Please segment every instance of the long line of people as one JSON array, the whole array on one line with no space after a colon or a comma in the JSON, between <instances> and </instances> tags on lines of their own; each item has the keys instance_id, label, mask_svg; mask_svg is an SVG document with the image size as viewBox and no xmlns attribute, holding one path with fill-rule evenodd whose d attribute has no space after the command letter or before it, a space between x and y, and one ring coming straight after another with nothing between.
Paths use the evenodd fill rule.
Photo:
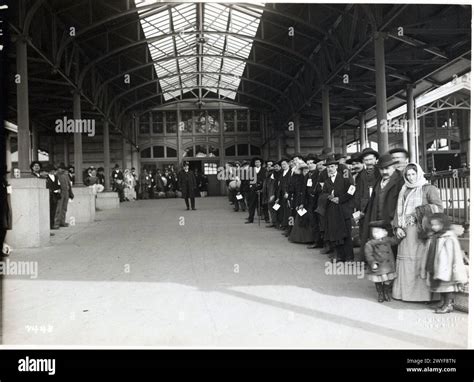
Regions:
<instances>
[{"instance_id":1,"label":"long line of people","mask_svg":"<svg viewBox=\"0 0 474 382\"><path fill-rule=\"evenodd\" d=\"M255 158L250 162L228 162L226 168L229 199L235 211L249 211L245 224L254 224L255 214L267 223L266 227L280 230L291 242L309 244L308 249L319 248L319 252L335 262L363 262L369 278L375 285L379 302L391 301L392 297L399 300L424 302L441 300L441 304L435 304L436 313L450 313L453 309L453 293L460 291L467 280L466 268L463 263L464 256L456 236L447 217L443 213L443 205L438 189L427 181L419 164L409 162L409 154L404 148L395 148L381 155L370 147L349 156L333 153L330 148L324 148L320 155L310 154L304 157L299 154L278 161Z\"/></svg>"}]
</instances>

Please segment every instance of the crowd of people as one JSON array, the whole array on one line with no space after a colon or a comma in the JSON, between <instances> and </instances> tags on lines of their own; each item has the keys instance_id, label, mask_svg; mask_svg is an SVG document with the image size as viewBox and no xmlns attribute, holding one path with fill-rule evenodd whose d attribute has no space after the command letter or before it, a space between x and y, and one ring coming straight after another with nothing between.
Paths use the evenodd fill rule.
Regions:
<instances>
[{"instance_id":1,"label":"crowd of people","mask_svg":"<svg viewBox=\"0 0 474 382\"><path fill-rule=\"evenodd\" d=\"M280 230L291 242L309 244L308 248L319 248L321 254L326 255L334 262L363 262L369 279L374 281L378 302L396 300L425 302L442 300L434 306L436 313L450 313L453 309L453 293L458 292L467 281L467 273L464 264L464 255L447 216L443 214L443 205L438 189L427 181L419 164L409 162L409 154L404 148L395 148L381 155L370 147L348 156L334 153L327 147L318 155L310 154L304 157L299 154L278 161L255 158L250 162L230 162L226 164L226 178L230 201L236 211L248 211L247 224L254 224L255 214L267 223L266 227Z\"/></svg>"},{"instance_id":2,"label":"crowd of people","mask_svg":"<svg viewBox=\"0 0 474 382\"><path fill-rule=\"evenodd\" d=\"M157 170L149 171L144 167L139 177L134 167L122 171L120 166L116 163L110 176L112 191L117 192L120 202L134 201L138 199L173 198L185 196L186 204L189 210L188 199L191 200L192 208L195 209L194 200L196 196L202 197L207 196L208 178L196 170L192 173L193 182L191 187L187 182L183 182L183 173L188 173L183 170L177 174L172 164L163 170ZM35 177L46 179L46 186L49 190L50 212L50 228L56 230L62 227L70 226L66 221L68 202L74 198L72 186L76 184L75 168L61 163L57 166L50 163L44 165L38 161L33 161L30 166L31 174ZM104 191L106 175L103 167L89 166L83 173L83 185L92 189L95 195ZM18 168L12 170L14 178L22 177ZM185 166L189 171L189 164L185 162Z\"/></svg>"}]
</instances>

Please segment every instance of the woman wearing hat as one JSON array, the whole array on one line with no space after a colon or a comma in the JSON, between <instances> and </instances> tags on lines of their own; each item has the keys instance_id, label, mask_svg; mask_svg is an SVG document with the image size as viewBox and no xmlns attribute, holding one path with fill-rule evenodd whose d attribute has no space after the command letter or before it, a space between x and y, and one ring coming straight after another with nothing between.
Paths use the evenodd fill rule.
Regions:
<instances>
[{"instance_id":1,"label":"woman wearing hat","mask_svg":"<svg viewBox=\"0 0 474 382\"><path fill-rule=\"evenodd\" d=\"M305 199L306 193L306 186L305 177L309 171L307 164L303 162L298 164L295 168L290 187L291 187L290 192L292 198L291 202L292 210L295 211L294 215L294 224L289 235L288 240L295 243L311 243L314 241L311 226L310 214L307 208L308 206Z\"/></svg>"},{"instance_id":2,"label":"woman wearing hat","mask_svg":"<svg viewBox=\"0 0 474 382\"><path fill-rule=\"evenodd\" d=\"M419 235L417 226L416 209L420 206L425 206L430 208L434 212L443 212L443 204L439 194L439 190L433 185L429 184L420 165L416 163L409 163L403 172L404 184L399 194L396 212L393 223L396 237L401 240L398 249L398 253L396 263L396 271L398 276L393 285L393 298L405 301L432 301L432 294L424 280L420 278L422 273L422 260L425 256L425 252L428 250L426 242Z\"/></svg>"}]
</instances>

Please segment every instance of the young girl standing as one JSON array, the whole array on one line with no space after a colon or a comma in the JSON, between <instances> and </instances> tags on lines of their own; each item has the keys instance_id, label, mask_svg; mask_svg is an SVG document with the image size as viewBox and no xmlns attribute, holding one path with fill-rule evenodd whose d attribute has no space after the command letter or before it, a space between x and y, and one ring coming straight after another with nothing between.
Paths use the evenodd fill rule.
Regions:
<instances>
[{"instance_id":1,"label":"young girl standing","mask_svg":"<svg viewBox=\"0 0 474 382\"><path fill-rule=\"evenodd\" d=\"M453 294L462 290L462 285L468 281L467 274L463 261L463 253L456 235L452 230L450 230L451 225L447 216L441 213L435 213L429 219L432 233L430 240L429 249L426 256L425 268L421 273L421 277L426 279L431 291L441 295L441 301L439 305L435 306L436 310L435 313L442 314L453 312Z\"/></svg>"}]
</instances>

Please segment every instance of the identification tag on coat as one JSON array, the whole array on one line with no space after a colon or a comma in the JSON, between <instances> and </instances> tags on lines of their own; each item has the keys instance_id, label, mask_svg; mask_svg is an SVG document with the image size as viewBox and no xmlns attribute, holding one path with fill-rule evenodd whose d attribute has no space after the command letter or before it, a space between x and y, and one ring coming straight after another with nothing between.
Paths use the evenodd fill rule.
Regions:
<instances>
[{"instance_id":1,"label":"identification tag on coat","mask_svg":"<svg viewBox=\"0 0 474 382\"><path fill-rule=\"evenodd\" d=\"M360 219L360 211L357 211L352 214L352 215L355 221L361 220Z\"/></svg>"},{"instance_id":2,"label":"identification tag on coat","mask_svg":"<svg viewBox=\"0 0 474 382\"><path fill-rule=\"evenodd\" d=\"M274 180L274 173L273 175L272 173L270 178L273 180Z\"/></svg>"},{"instance_id":3,"label":"identification tag on coat","mask_svg":"<svg viewBox=\"0 0 474 382\"><path fill-rule=\"evenodd\" d=\"M275 211L279 211L278 210L280 207L281 206L277 203L276 202L273 206L273 208Z\"/></svg>"},{"instance_id":4,"label":"identification tag on coat","mask_svg":"<svg viewBox=\"0 0 474 382\"><path fill-rule=\"evenodd\" d=\"M369 187L369 197L371 197L373 189L372 187Z\"/></svg>"},{"instance_id":5,"label":"identification tag on coat","mask_svg":"<svg viewBox=\"0 0 474 382\"><path fill-rule=\"evenodd\" d=\"M354 185L350 185L350 186L347 192L350 195L354 195L356 188Z\"/></svg>"},{"instance_id":6,"label":"identification tag on coat","mask_svg":"<svg viewBox=\"0 0 474 382\"><path fill-rule=\"evenodd\" d=\"M312 180L310 177L307 181L307 187L312 187L313 185Z\"/></svg>"},{"instance_id":7,"label":"identification tag on coat","mask_svg":"<svg viewBox=\"0 0 474 382\"><path fill-rule=\"evenodd\" d=\"M236 199L239 200L243 199L243 196L241 195L236 195Z\"/></svg>"},{"instance_id":8,"label":"identification tag on coat","mask_svg":"<svg viewBox=\"0 0 474 382\"><path fill-rule=\"evenodd\" d=\"M7 194L11 194L12 192L12 185L11 187L10 185L6 187Z\"/></svg>"},{"instance_id":9,"label":"identification tag on coat","mask_svg":"<svg viewBox=\"0 0 474 382\"><path fill-rule=\"evenodd\" d=\"M308 211L304 208L302 208L297 211L300 216L302 216L306 214L307 212Z\"/></svg>"}]
</instances>

